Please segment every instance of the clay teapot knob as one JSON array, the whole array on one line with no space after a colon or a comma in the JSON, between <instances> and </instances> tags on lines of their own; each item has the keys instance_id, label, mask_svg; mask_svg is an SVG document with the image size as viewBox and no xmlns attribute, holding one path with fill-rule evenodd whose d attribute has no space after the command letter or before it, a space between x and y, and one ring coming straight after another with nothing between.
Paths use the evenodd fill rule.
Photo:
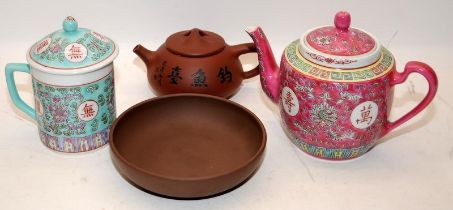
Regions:
<instances>
[{"instance_id":1,"label":"clay teapot knob","mask_svg":"<svg viewBox=\"0 0 453 210\"><path fill-rule=\"evenodd\" d=\"M63 28L65 32L72 32L77 30L78 26L78 24L76 20L72 16L68 16L63 22Z\"/></svg>"},{"instance_id":2,"label":"clay teapot knob","mask_svg":"<svg viewBox=\"0 0 453 210\"><path fill-rule=\"evenodd\" d=\"M206 36L206 33L203 31L197 28L195 28L191 30L186 32L184 35L185 36L191 37L198 36Z\"/></svg>"},{"instance_id":3,"label":"clay teapot knob","mask_svg":"<svg viewBox=\"0 0 453 210\"><path fill-rule=\"evenodd\" d=\"M350 26L351 21L351 17L349 13L345 11L339 11L335 16L334 23L336 28L342 31L347 31Z\"/></svg>"}]
</instances>

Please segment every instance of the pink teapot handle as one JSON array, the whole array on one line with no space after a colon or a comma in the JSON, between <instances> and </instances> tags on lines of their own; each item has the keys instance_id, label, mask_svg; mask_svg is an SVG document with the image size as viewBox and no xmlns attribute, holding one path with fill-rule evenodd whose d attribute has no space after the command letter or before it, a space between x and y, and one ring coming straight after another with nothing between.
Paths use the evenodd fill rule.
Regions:
<instances>
[{"instance_id":1,"label":"pink teapot handle","mask_svg":"<svg viewBox=\"0 0 453 210\"><path fill-rule=\"evenodd\" d=\"M428 65L421 62L411 61L406 64L404 71L401 73L395 71L392 80L390 84L392 86L405 82L408 77L411 73L418 73L425 77L428 83L429 87L428 92L422 101L414 108L396 121L388 123L386 133L387 133L404 123L416 115L421 111L426 108L428 104L432 101L437 91L438 85L438 80L436 75L432 68Z\"/></svg>"}]
</instances>

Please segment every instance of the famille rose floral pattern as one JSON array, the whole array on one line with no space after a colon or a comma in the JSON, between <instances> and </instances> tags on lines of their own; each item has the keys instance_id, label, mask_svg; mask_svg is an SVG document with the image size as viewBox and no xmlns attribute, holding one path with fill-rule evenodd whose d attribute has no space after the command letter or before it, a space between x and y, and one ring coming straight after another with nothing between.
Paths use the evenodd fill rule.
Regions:
<instances>
[{"instance_id":1,"label":"famille rose floral pattern","mask_svg":"<svg viewBox=\"0 0 453 210\"><path fill-rule=\"evenodd\" d=\"M356 60L352 60L343 58L341 59L336 59L319 55L315 53L306 52L312 58L323 63L324 62L330 64L350 64L356 62L358 61Z\"/></svg>"},{"instance_id":2,"label":"famille rose floral pattern","mask_svg":"<svg viewBox=\"0 0 453 210\"><path fill-rule=\"evenodd\" d=\"M394 59L389 51L382 46L382 54L380 58L374 64L362 68L352 69L345 69L347 70L333 68L329 68L318 65L312 63L302 56L299 52L299 39L293 42L286 48L284 56L288 60L290 65L298 69L313 78L335 82L353 82L368 81L373 79L378 78L388 73L391 69L394 63ZM343 62L350 63L349 61L345 61Z\"/></svg>"},{"instance_id":3,"label":"famille rose floral pattern","mask_svg":"<svg viewBox=\"0 0 453 210\"><path fill-rule=\"evenodd\" d=\"M377 139L383 135L385 119L387 119L387 109L390 105L389 95L386 94L390 87L388 78L377 79L369 83L351 83L347 84L337 83L330 83L323 81L317 81L306 77L300 76L299 72L293 70L289 64L283 61L282 81L286 81L282 84L283 89L290 89L295 94L282 94L280 102L282 119L290 134L294 143L304 151L312 155L323 158L332 159L349 159L359 156L375 145ZM296 103L299 108L295 111L289 112L286 110L294 110Z\"/></svg>"},{"instance_id":4,"label":"famille rose floral pattern","mask_svg":"<svg viewBox=\"0 0 453 210\"><path fill-rule=\"evenodd\" d=\"M109 128L116 116L113 79L113 71L105 77L92 83L78 86L65 87L48 85L33 79L33 86L35 94L35 105L37 116L37 120L40 132L41 139L45 145L55 150L65 152L80 152L92 150L105 145L108 141L108 136Z\"/></svg>"},{"instance_id":5,"label":"famille rose floral pattern","mask_svg":"<svg viewBox=\"0 0 453 210\"><path fill-rule=\"evenodd\" d=\"M308 34L306 39L309 45L319 51L332 55L345 56L349 56L360 55L366 53L370 51L374 48L376 44L373 38L372 38L366 33L354 28L350 28L346 31L338 30L336 27L330 26L319 28L313 31Z\"/></svg>"},{"instance_id":6,"label":"famille rose floral pattern","mask_svg":"<svg viewBox=\"0 0 453 210\"><path fill-rule=\"evenodd\" d=\"M330 76L322 79L311 73L314 66L309 67L305 64L299 63L291 53L297 53L294 42L285 52L286 59L282 59L280 76L281 82L280 109L284 126L294 143L302 150L314 156L327 159L348 159L357 157L368 151L384 133L388 111L391 104L392 91L388 76L380 76L382 73L370 75L369 80L355 82L354 77L350 78L354 82L332 82ZM387 64L376 64L378 65L393 66L393 61ZM368 69L358 69L355 71L363 71ZM390 72L386 68L383 72ZM371 69L375 67L367 67Z\"/></svg>"},{"instance_id":7,"label":"famille rose floral pattern","mask_svg":"<svg viewBox=\"0 0 453 210\"><path fill-rule=\"evenodd\" d=\"M92 65L101 62L114 55L113 53L115 46L113 42L104 36L94 31L83 30L79 29L79 32L82 33L81 37L75 40L70 40L69 38L58 36L58 32L52 33L35 45L30 52L30 57L36 62L50 68L67 69L80 68Z\"/></svg>"}]
</instances>

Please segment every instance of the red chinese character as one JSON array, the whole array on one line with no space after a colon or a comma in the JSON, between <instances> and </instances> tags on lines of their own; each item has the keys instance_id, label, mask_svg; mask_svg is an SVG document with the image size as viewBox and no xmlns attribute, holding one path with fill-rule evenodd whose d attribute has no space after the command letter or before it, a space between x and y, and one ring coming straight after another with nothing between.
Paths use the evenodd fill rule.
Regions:
<instances>
[{"instance_id":1,"label":"red chinese character","mask_svg":"<svg viewBox=\"0 0 453 210\"><path fill-rule=\"evenodd\" d=\"M288 108L288 112L291 112L291 108L295 105L293 101L293 98L290 92L287 92L285 96L284 101L285 104Z\"/></svg>"},{"instance_id":2,"label":"red chinese character","mask_svg":"<svg viewBox=\"0 0 453 210\"><path fill-rule=\"evenodd\" d=\"M79 46L74 45L73 44L69 50L71 52L67 55L72 59L79 59L83 57L83 52L81 51Z\"/></svg>"},{"instance_id":3,"label":"red chinese character","mask_svg":"<svg viewBox=\"0 0 453 210\"><path fill-rule=\"evenodd\" d=\"M40 53L42 49L46 47L49 43L49 40L47 39L42 42L38 44L36 51L38 53Z\"/></svg>"},{"instance_id":4,"label":"red chinese character","mask_svg":"<svg viewBox=\"0 0 453 210\"><path fill-rule=\"evenodd\" d=\"M373 117L371 115L370 117L372 107L370 106L372 105L368 105L368 107L364 106L363 107L361 111L360 109L361 114L361 118L356 120L357 124L362 123L367 123L369 125L372 121Z\"/></svg>"},{"instance_id":5,"label":"red chinese character","mask_svg":"<svg viewBox=\"0 0 453 210\"><path fill-rule=\"evenodd\" d=\"M92 109L92 105L85 104L85 106L83 108L83 112L82 116L85 118L88 118L94 116L95 112L93 108Z\"/></svg>"}]
</instances>

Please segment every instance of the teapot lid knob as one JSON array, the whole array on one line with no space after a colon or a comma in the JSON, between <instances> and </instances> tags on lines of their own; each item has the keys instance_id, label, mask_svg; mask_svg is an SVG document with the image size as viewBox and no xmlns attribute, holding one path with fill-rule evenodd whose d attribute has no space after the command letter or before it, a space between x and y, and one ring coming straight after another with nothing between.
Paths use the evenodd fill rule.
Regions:
<instances>
[{"instance_id":1,"label":"teapot lid knob","mask_svg":"<svg viewBox=\"0 0 453 210\"><path fill-rule=\"evenodd\" d=\"M72 16L68 16L63 22L63 28L65 32L72 32L77 30L78 28L78 24L76 20Z\"/></svg>"},{"instance_id":2,"label":"teapot lid knob","mask_svg":"<svg viewBox=\"0 0 453 210\"><path fill-rule=\"evenodd\" d=\"M351 21L351 17L349 13L345 11L339 11L335 16L334 23L336 28L343 31L347 31L349 29Z\"/></svg>"},{"instance_id":3,"label":"teapot lid knob","mask_svg":"<svg viewBox=\"0 0 453 210\"><path fill-rule=\"evenodd\" d=\"M182 31L175 33L168 37L165 43L165 47L171 52L175 54L184 56L189 57L204 57L213 55L218 53L225 48L226 44L223 38L217 34L213 32L203 30L196 28L190 30Z\"/></svg>"}]
</instances>

